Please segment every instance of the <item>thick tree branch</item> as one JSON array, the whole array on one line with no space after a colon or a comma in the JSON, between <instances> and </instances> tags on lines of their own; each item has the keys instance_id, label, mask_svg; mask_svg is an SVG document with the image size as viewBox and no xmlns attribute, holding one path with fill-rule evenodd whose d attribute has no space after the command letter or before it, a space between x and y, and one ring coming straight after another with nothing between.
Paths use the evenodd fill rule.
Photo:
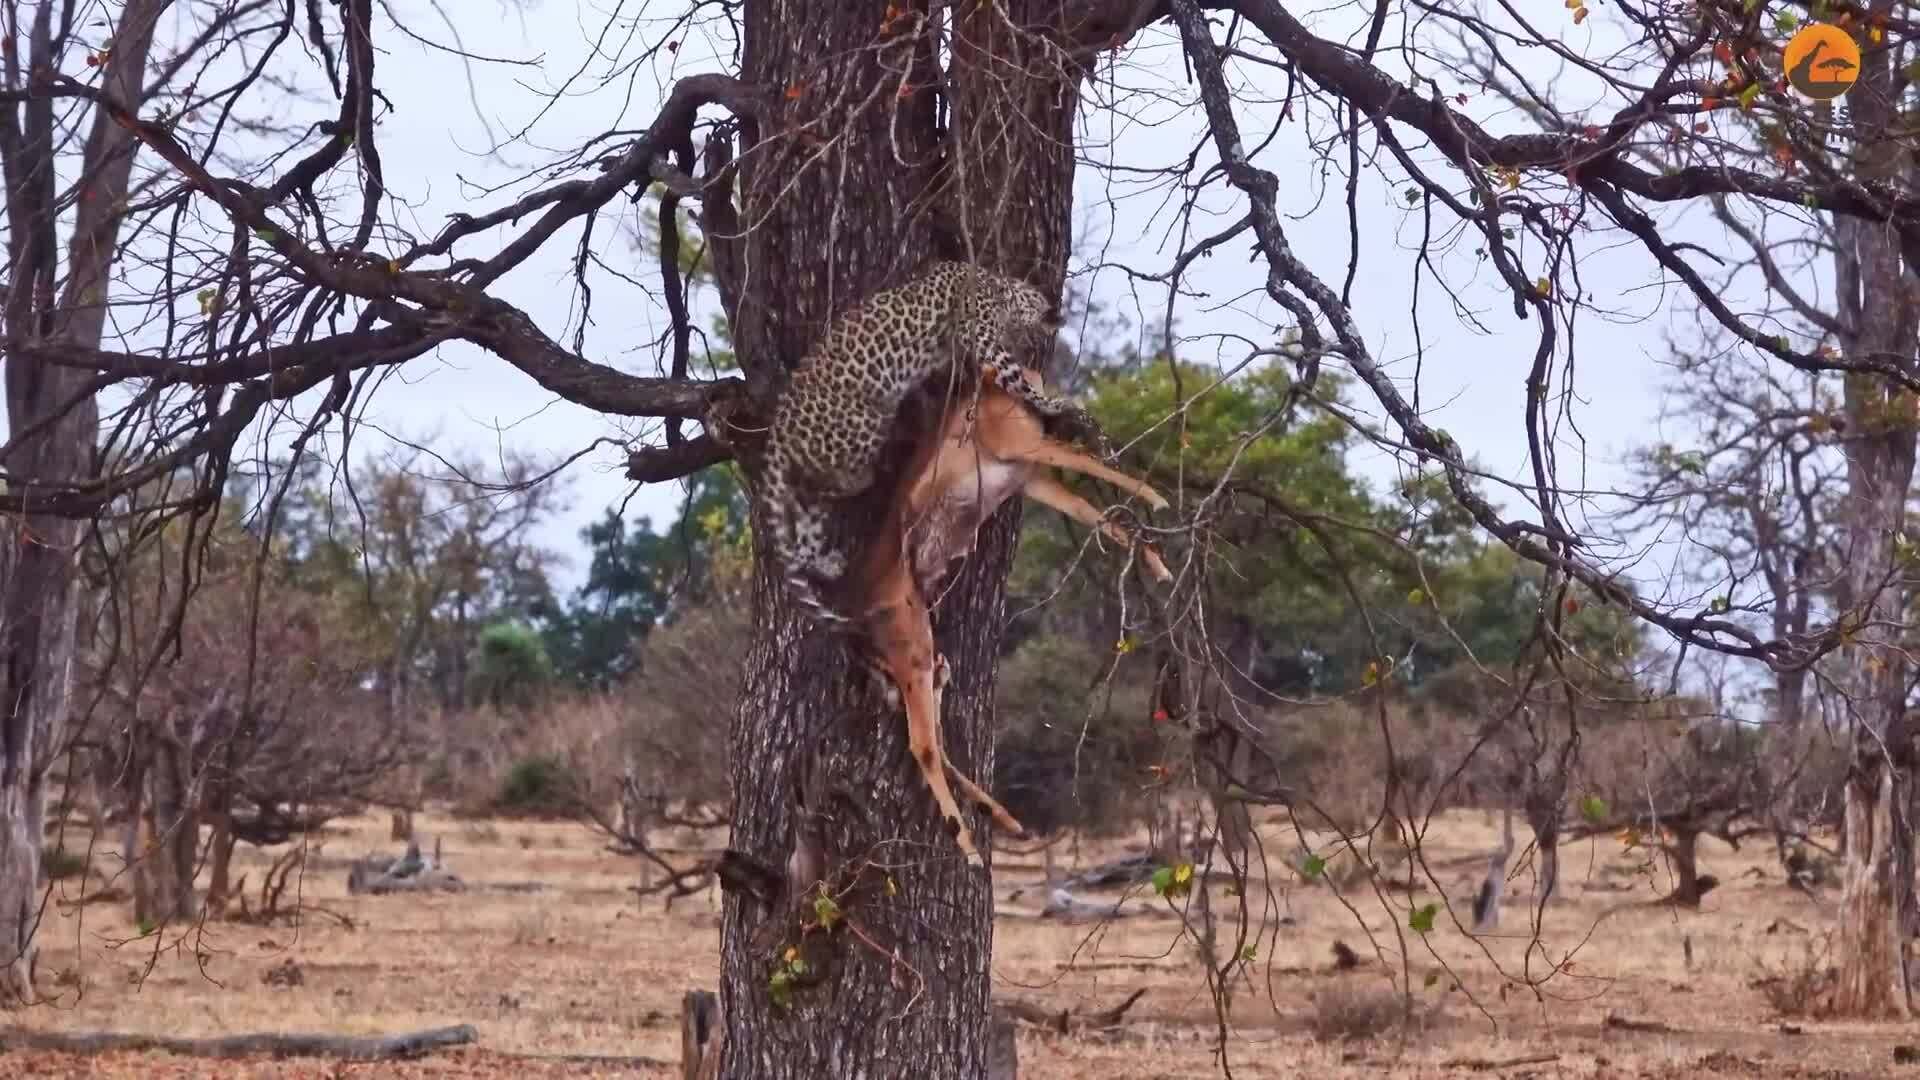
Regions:
<instances>
[{"instance_id":1,"label":"thick tree branch","mask_svg":"<svg viewBox=\"0 0 1920 1080\"><path fill-rule=\"evenodd\" d=\"M458 283L438 273L395 269L397 264L362 259L338 260L308 248L267 214L262 192L242 183L214 178L164 127L144 121L112 97L81 87L116 124L131 131L179 172L188 183L221 206L237 223L316 283L368 302L396 322L425 321L446 335L464 338L492 350L562 398L600 411L627 416L699 417L715 396L736 392L738 379L704 383L637 377L585 359L558 346L516 306L488 295L479 285ZM482 283L525 257L513 254L532 236L543 239L559 226L556 214L570 218L605 203L652 160L654 143L643 137L616 168L554 203L539 225L507 247L473 276ZM653 131L683 134L699 105L711 97L744 94L737 81L721 76L696 76L678 84ZM422 314L394 302L403 299L429 310ZM54 85L79 85L59 76Z\"/></svg>"},{"instance_id":2,"label":"thick tree branch","mask_svg":"<svg viewBox=\"0 0 1920 1080\"><path fill-rule=\"evenodd\" d=\"M733 451L709 435L702 435L672 446L660 447L641 447L630 452L626 475L628 479L640 483L656 483L677 480L733 458Z\"/></svg>"}]
</instances>

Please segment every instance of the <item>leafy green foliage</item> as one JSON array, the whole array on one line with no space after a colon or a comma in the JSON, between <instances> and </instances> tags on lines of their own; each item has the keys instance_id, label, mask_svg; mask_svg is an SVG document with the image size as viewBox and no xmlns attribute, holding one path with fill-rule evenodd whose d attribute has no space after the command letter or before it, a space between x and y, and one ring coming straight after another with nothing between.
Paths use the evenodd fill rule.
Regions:
<instances>
[{"instance_id":1,"label":"leafy green foliage","mask_svg":"<svg viewBox=\"0 0 1920 1080\"><path fill-rule=\"evenodd\" d=\"M717 467L693 476L681 516L667 532L655 532L646 517L631 529L611 507L603 518L580 533L590 552L587 579L564 610L548 622L545 641L563 679L576 685L605 687L637 671L639 646L654 626L712 598L717 574L723 574L730 559L738 558L747 541L749 510L745 494L732 468Z\"/></svg>"},{"instance_id":2,"label":"leafy green foliage","mask_svg":"<svg viewBox=\"0 0 1920 1080\"><path fill-rule=\"evenodd\" d=\"M419 475L408 462L377 462L354 470L351 486L310 466L282 513L278 527L291 586L341 599L345 618L368 653L379 658L378 689L403 702L422 689L447 707L467 704L470 663L485 628L502 622L540 623L559 609L546 574L554 557L525 538L555 510L551 485L529 483L538 470L529 460L510 459L490 482ZM476 463L457 464L463 477L488 477L490 471Z\"/></svg>"},{"instance_id":3,"label":"leafy green foliage","mask_svg":"<svg viewBox=\"0 0 1920 1080\"><path fill-rule=\"evenodd\" d=\"M1131 463L1165 491L1184 481L1195 496L1209 492L1231 470L1228 508L1217 533L1226 542L1207 560L1215 638L1258 687L1279 694L1340 693L1375 684L1414 694L1437 675L1468 664L1468 654L1494 669L1516 663L1534 634L1543 574L1502 545L1482 542L1436 472L1410 477L1388 493L1374 494L1348 467L1359 438L1348 424L1322 411L1299 408L1282 414L1292 377L1283 365L1270 365L1216 385L1216 370L1161 359L1105 366L1092 381L1089 409L1110 432L1143 432ZM1024 602L1047 600L1044 613L1012 629L1016 640L1035 632L1106 635L1112 588L1103 575L1081 574L1061 582L1084 534L1059 529L1056 516L1029 514L1012 586ZM1561 635L1608 661L1632 656L1639 648L1638 629L1614 608L1579 602L1562 620ZM1318 394L1341 393L1340 380L1323 373Z\"/></svg>"},{"instance_id":4,"label":"leafy green foliage","mask_svg":"<svg viewBox=\"0 0 1920 1080\"><path fill-rule=\"evenodd\" d=\"M553 678L554 668L541 638L532 628L518 622L502 622L487 627L480 633L469 676L472 698L498 706L528 707L544 691Z\"/></svg>"},{"instance_id":5,"label":"leafy green foliage","mask_svg":"<svg viewBox=\"0 0 1920 1080\"><path fill-rule=\"evenodd\" d=\"M1409 918L1409 928L1418 933L1424 934L1432 932L1435 926L1435 920L1440 906L1436 903L1429 903L1411 911Z\"/></svg>"},{"instance_id":6,"label":"leafy green foliage","mask_svg":"<svg viewBox=\"0 0 1920 1080\"><path fill-rule=\"evenodd\" d=\"M797 946L790 946L785 949L769 977L768 988L770 999L777 1007L784 1009L791 1007L795 984L809 972L809 966Z\"/></svg>"},{"instance_id":7,"label":"leafy green foliage","mask_svg":"<svg viewBox=\"0 0 1920 1080\"><path fill-rule=\"evenodd\" d=\"M564 762L552 756L537 755L523 758L513 763L503 780L496 802L497 809L508 813L531 814L563 814L572 812L574 786L571 771Z\"/></svg>"},{"instance_id":8,"label":"leafy green foliage","mask_svg":"<svg viewBox=\"0 0 1920 1080\"><path fill-rule=\"evenodd\" d=\"M821 929L831 929L842 917L842 912L837 902L828 891L826 885L822 881L813 903L813 908L816 922Z\"/></svg>"},{"instance_id":9,"label":"leafy green foliage","mask_svg":"<svg viewBox=\"0 0 1920 1080\"><path fill-rule=\"evenodd\" d=\"M1184 898L1190 894L1194 881L1195 869L1191 863L1183 862L1173 866L1158 867L1151 876L1151 885L1157 894L1171 901Z\"/></svg>"}]
</instances>

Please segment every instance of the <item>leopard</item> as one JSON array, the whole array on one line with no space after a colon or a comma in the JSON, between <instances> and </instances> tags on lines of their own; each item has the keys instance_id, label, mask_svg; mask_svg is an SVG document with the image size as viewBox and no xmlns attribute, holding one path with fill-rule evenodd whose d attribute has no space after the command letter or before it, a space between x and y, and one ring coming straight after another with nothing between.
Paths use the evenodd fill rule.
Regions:
<instances>
[{"instance_id":1,"label":"leopard","mask_svg":"<svg viewBox=\"0 0 1920 1080\"><path fill-rule=\"evenodd\" d=\"M1045 393L1029 382L1013 350L1021 345L1050 340L1059 327L1057 308L1037 287L971 263L941 259L902 284L877 291L839 315L799 363L773 412L759 491L773 551L793 601L819 621L845 625L852 619L822 597L847 571L851 555L832 543L826 524L835 504L871 488L896 417L905 399L944 373L960 388L987 378L1041 415L1082 431L1095 430L1090 418L1070 400Z\"/></svg>"}]
</instances>

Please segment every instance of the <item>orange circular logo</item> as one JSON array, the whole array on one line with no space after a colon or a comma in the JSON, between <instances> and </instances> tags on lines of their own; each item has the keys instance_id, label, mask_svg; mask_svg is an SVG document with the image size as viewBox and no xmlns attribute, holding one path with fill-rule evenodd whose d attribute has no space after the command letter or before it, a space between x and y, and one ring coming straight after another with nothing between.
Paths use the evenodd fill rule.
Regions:
<instances>
[{"instance_id":1,"label":"orange circular logo","mask_svg":"<svg viewBox=\"0 0 1920 1080\"><path fill-rule=\"evenodd\" d=\"M1816 101L1828 101L1840 96L1853 86L1860 72L1860 47L1847 32L1832 24L1811 22L1793 36L1784 49L1782 59L1788 82L1798 92Z\"/></svg>"}]
</instances>

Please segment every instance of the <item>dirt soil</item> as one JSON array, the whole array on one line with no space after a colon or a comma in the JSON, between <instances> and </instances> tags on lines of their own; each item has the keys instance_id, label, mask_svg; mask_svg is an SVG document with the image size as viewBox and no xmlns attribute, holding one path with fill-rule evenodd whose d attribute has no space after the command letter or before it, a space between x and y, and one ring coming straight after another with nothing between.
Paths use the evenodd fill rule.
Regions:
<instances>
[{"instance_id":1,"label":"dirt soil","mask_svg":"<svg viewBox=\"0 0 1920 1080\"><path fill-rule=\"evenodd\" d=\"M1832 917L1806 895L1788 888L1765 845L1736 852L1703 840L1703 868L1723 881L1697 912L1654 903L1672 884L1664 863L1609 836L1562 847L1562 888L1531 932L1531 871L1519 871L1499 930L1478 940L1462 932L1487 851L1497 844L1497 822L1485 813L1455 813L1438 820L1423 845L1432 878L1414 893L1362 885L1336 893L1279 868L1249 906L1277 930L1253 944L1254 973L1233 983L1227 1064L1233 1077L1811 1077L1920 1076L1920 1067L1895 1064L1920 1033L1902 1025L1836 1024L1782 1016L1768 997L1796 973L1819 968ZM0 1077L514 1077L677 1076L680 994L713 984L718 961L718 896L636 899L637 868L579 825L460 821L424 815L417 825L428 846L440 837L448 866L471 882L546 882L545 892L350 898L344 862L367 852L397 852L382 818L352 818L310 844L307 871L288 889L318 908L295 925L212 921L140 937L125 902L70 903L84 893L79 878L59 883L43 940L42 983L57 999L11 1018L29 1029L211 1036L280 1030L378 1036L468 1022L480 1030L479 1044L411 1061L356 1065L310 1059L225 1061L152 1053L0 1052ZM1025 1078L1219 1077L1219 1020L1180 920L1147 890L1079 892L1080 900L1122 904L1124 919L1070 924L1036 917L1044 900L1039 855L1003 852L998 859L995 994L1052 1010L1101 1011L1146 988L1117 1029L1066 1034L1023 1023L1018 1040ZM1128 852L1127 843L1059 850L1066 871ZM236 855L250 901L277 850ZM1299 842L1279 816L1263 825L1272 861ZM669 836L688 863L725 839L717 834ZM1440 901L1431 933L1409 929L1409 911ZM1414 1018L1395 1007L1393 977L1413 986ZM1356 968L1335 965L1336 939L1360 956ZM1214 887L1216 911L1236 911L1239 900ZM117 866L117 853L95 850L95 867Z\"/></svg>"}]
</instances>

